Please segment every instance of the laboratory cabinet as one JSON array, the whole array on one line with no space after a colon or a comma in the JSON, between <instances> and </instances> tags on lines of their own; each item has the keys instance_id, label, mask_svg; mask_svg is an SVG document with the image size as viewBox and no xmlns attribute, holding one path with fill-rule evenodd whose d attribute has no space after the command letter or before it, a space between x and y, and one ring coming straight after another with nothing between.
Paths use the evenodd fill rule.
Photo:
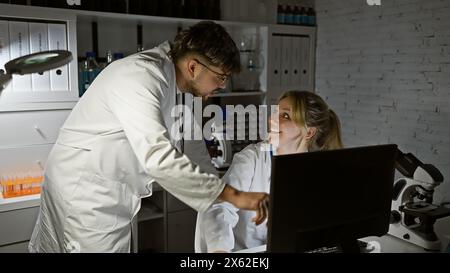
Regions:
<instances>
[{"instance_id":1,"label":"laboratory cabinet","mask_svg":"<svg viewBox=\"0 0 450 273\"><path fill-rule=\"evenodd\" d=\"M13 147L31 145L42 145L55 143L60 129L71 110L48 110L46 111L24 111L4 112L0 112L0 128L2 128L2 133L0 137L0 147Z\"/></svg>"},{"instance_id":2,"label":"laboratory cabinet","mask_svg":"<svg viewBox=\"0 0 450 273\"><path fill-rule=\"evenodd\" d=\"M0 95L0 177L2 190L0 194L0 252L27 252L29 240L37 218L40 200L39 195L46 160L51 149L57 138L60 129L78 99L77 84L77 65L75 61L58 68L40 73L24 75L14 75L11 82ZM35 10L31 7L0 4L0 71L4 73L4 65L11 60L25 55L42 51L59 49L71 51L75 58L77 54L76 37L76 16L63 11L55 13L48 10Z\"/></svg>"},{"instance_id":3,"label":"laboratory cabinet","mask_svg":"<svg viewBox=\"0 0 450 273\"><path fill-rule=\"evenodd\" d=\"M0 4L0 36L0 43L17 36L10 35L11 25L14 33L27 39L20 53L15 49L0 53L0 69L13 56L54 47L54 32L61 43L55 43L72 52L74 60L62 69L16 79L0 97L0 124L2 131L0 146L0 159L2 163L14 158L8 166L30 165L34 168L44 170L46 157L57 137L59 129L79 98L79 72L87 52L94 52L100 64L105 61L108 53L119 53L125 56L156 46L166 40L171 41L179 31L200 21L193 19L117 13L95 11L6 4ZM203 105L216 104L222 107L229 105L274 105L282 92L294 89L314 91L316 27L270 24L251 15L246 23L245 16L233 17L229 8L224 8L225 18L237 21L216 21L227 29L240 51L242 73L231 78L226 88L215 94ZM133 221L133 252L193 252L196 212L154 183L153 194L142 200L141 209ZM31 236L31 222L35 221L39 204L39 195L0 199L0 227L9 231L14 226L21 226L21 232L6 242L0 237L0 251L25 251L24 246ZM231 148L231 156L246 146L249 142L240 142ZM274 23L276 12L271 5L266 5L267 13L272 15ZM220 169L222 175L226 169Z\"/></svg>"},{"instance_id":4,"label":"laboratory cabinet","mask_svg":"<svg viewBox=\"0 0 450 273\"><path fill-rule=\"evenodd\" d=\"M62 11L58 13L25 6L0 4L0 45L2 49L0 53L0 70L4 71L4 65L10 60L26 55L42 51L53 50L69 50L76 59L77 54L76 35L76 19L75 15ZM13 75L12 81L2 93L0 99L0 112L5 107L9 108L13 105L28 103L29 108L43 103L72 102L78 99L77 79L78 75L76 61L55 69L39 73L23 75Z\"/></svg>"},{"instance_id":5,"label":"laboratory cabinet","mask_svg":"<svg viewBox=\"0 0 450 273\"><path fill-rule=\"evenodd\" d=\"M137 233L133 241L137 244L138 248L133 251L150 253L155 252L194 252L194 236L197 212L180 201L172 195L163 189L157 184L153 184L153 194L149 197L143 199L141 203L141 208L138 214L137 225Z\"/></svg>"},{"instance_id":6,"label":"laboratory cabinet","mask_svg":"<svg viewBox=\"0 0 450 273\"><path fill-rule=\"evenodd\" d=\"M14 250L14 252L27 252L27 243L30 239L38 215L39 207L29 207L31 208L26 208L2 212L0 212L0 252L6 252L10 250Z\"/></svg>"}]
</instances>

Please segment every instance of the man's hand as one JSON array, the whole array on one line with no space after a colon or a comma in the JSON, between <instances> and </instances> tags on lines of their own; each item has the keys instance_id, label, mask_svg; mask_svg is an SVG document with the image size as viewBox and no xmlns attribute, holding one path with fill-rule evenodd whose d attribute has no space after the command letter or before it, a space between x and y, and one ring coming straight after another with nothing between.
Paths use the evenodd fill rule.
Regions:
<instances>
[{"instance_id":1,"label":"man's hand","mask_svg":"<svg viewBox=\"0 0 450 273\"><path fill-rule=\"evenodd\" d=\"M237 208L245 210L253 210L257 212L256 216L252 220L258 225L264 222L268 215L269 196L267 193L259 192L245 192L239 191L232 187L227 184L218 199L222 201L226 201L231 203Z\"/></svg>"}]
</instances>

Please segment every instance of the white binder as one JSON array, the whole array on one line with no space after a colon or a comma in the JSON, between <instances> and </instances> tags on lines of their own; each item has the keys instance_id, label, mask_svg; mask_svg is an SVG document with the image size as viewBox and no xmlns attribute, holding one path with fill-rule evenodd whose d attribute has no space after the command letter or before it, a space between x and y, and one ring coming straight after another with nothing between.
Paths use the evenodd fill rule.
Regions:
<instances>
[{"instance_id":1,"label":"white binder","mask_svg":"<svg viewBox=\"0 0 450 273\"><path fill-rule=\"evenodd\" d=\"M6 21L0 20L0 70L4 70L3 71L3 73L6 73L4 66L10 59L9 40L9 25L8 21ZM10 89L11 91L11 84L9 84L3 91L4 93L9 92Z\"/></svg>"},{"instance_id":2,"label":"white binder","mask_svg":"<svg viewBox=\"0 0 450 273\"><path fill-rule=\"evenodd\" d=\"M43 23L29 23L30 43L30 49L31 53L34 53L49 50L48 41L48 29L47 24ZM45 72L32 74L32 91L50 91L50 75L49 70Z\"/></svg>"},{"instance_id":3,"label":"white binder","mask_svg":"<svg viewBox=\"0 0 450 273\"><path fill-rule=\"evenodd\" d=\"M292 50L291 73L292 77L291 78L291 82L292 88L296 89L300 89L301 82L301 78L302 70L301 72L302 54L302 49L303 51L302 43L302 39L304 39L305 38L297 37L292 37Z\"/></svg>"},{"instance_id":4,"label":"white binder","mask_svg":"<svg viewBox=\"0 0 450 273\"><path fill-rule=\"evenodd\" d=\"M49 50L67 50L67 46L66 25L64 24L48 24L48 32ZM50 71L50 83L51 91L69 91L68 64L61 67Z\"/></svg>"},{"instance_id":5,"label":"white binder","mask_svg":"<svg viewBox=\"0 0 450 273\"><path fill-rule=\"evenodd\" d=\"M271 53L272 59L271 76L273 80L272 86L280 86L281 84L281 63L282 53L281 36L272 36L272 55Z\"/></svg>"},{"instance_id":6,"label":"white binder","mask_svg":"<svg viewBox=\"0 0 450 273\"><path fill-rule=\"evenodd\" d=\"M19 21L9 21L9 30L10 38L9 36L10 44L10 55L11 59L13 59L26 55L30 54L29 37L28 23ZM31 75L13 75L12 86L12 92L32 92Z\"/></svg>"},{"instance_id":7,"label":"white binder","mask_svg":"<svg viewBox=\"0 0 450 273\"><path fill-rule=\"evenodd\" d=\"M309 37L302 37L301 40L301 62L300 66L301 72L300 83L301 87L307 90L308 90L313 83L313 81L311 78L312 73L311 68L310 39Z\"/></svg>"},{"instance_id":8,"label":"white binder","mask_svg":"<svg viewBox=\"0 0 450 273\"><path fill-rule=\"evenodd\" d=\"M292 64L291 66L292 58L292 37L287 36L283 36L281 44L282 44L282 61L281 66L282 64L281 85L284 86L290 86L291 84L291 76L292 72L291 70Z\"/></svg>"}]
</instances>

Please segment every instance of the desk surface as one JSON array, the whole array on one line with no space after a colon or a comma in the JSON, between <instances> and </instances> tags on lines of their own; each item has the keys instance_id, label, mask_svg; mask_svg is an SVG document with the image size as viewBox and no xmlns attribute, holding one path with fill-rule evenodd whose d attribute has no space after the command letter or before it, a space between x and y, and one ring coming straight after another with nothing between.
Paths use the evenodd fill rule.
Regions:
<instances>
[{"instance_id":1,"label":"desk surface","mask_svg":"<svg viewBox=\"0 0 450 273\"><path fill-rule=\"evenodd\" d=\"M373 236L360 239L361 240L376 247L369 253L431 253L435 253L426 250L418 246L405 241L393 236L389 235L384 236L380 237ZM247 249L245 249L234 252L235 253L260 253L266 251L266 245L256 247Z\"/></svg>"},{"instance_id":2,"label":"desk surface","mask_svg":"<svg viewBox=\"0 0 450 273\"><path fill-rule=\"evenodd\" d=\"M380 237L373 236L360 239L368 243L371 242L379 243L380 251L377 252L386 253L437 253L433 251L428 251L421 247L391 235L387 234L387 235ZM444 246L445 242L442 242Z\"/></svg>"},{"instance_id":3,"label":"desk surface","mask_svg":"<svg viewBox=\"0 0 450 273\"><path fill-rule=\"evenodd\" d=\"M244 249L233 252L235 253L258 253L265 252L267 248L267 247L264 243L264 245L259 246L247 249Z\"/></svg>"}]
</instances>

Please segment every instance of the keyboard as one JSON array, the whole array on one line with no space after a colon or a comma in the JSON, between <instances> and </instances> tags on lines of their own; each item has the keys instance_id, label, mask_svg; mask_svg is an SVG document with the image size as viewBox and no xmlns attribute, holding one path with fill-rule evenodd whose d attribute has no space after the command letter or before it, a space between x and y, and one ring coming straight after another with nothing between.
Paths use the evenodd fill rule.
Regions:
<instances>
[{"instance_id":1,"label":"keyboard","mask_svg":"<svg viewBox=\"0 0 450 273\"><path fill-rule=\"evenodd\" d=\"M307 251L304 252L306 253L342 253L342 249L341 248L337 246L332 246L334 247L322 247ZM358 246L359 244L360 252L363 253L367 251L365 251L367 248L367 243L359 240L357 240Z\"/></svg>"}]
</instances>

